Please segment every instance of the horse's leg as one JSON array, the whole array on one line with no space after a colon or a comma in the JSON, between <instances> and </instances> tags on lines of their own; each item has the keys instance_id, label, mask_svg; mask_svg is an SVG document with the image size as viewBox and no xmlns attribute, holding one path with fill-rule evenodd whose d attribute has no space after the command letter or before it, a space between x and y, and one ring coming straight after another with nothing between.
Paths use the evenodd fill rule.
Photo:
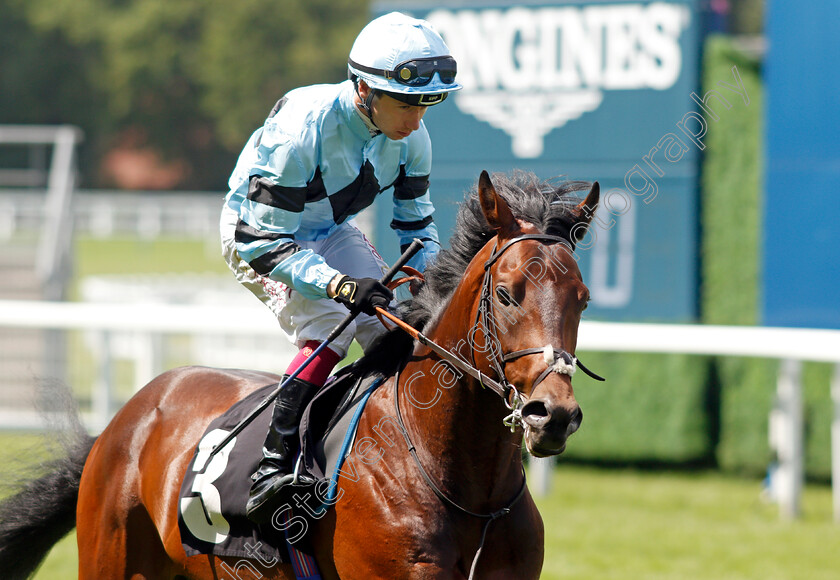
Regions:
<instances>
[{"instance_id":1,"label":"horse's leg","mask_svg":"<svg viewBox=\"0 0 840 580\"><path fill-rule=\"evenodd\" d=\"M77 517L80 579L122 578L160 580L184 579L197 580L228 578L263 578L277 580L294 580L291 567L240 558L219 558L207 555L187 557L182 546L178 524L178 491L194 449L210 421L247 393L280 377L241 371L224 371L194 367L173 370L158 377L134 396L118 413L97 441L85 465L79 495Z\"/></svg>"},{"instance_id":2,"label":"horse's leg","mask_svg":"<svg viewBox=\"0 0 840 580\"><path fill-rule=\"evenodd\" d=\"M162 410L143 437L145 447L137 467L140 480L139 500L153 527L156 545L148 548L160 552L160 560L168 565L159 575L147 576L151 578L226 579L295 580L295 575L290 565L279 566L275 562L239 557L187 556L182 546L178 521L178 499L181 482L193 456L193 452L210 421L251 390L269 382L266 377L251 377L208 369L193 368L173 371L165 376L168 383L163 386L159 401L154 407ZM131 528L140 535L141 525ZM141 563L136 563L133 569L139 571ZM193 421L184 421L184 417L194 417ZM129 537L129 547L134 545Z\"/></svg>"},{"instance_id":3,"label":"horse's leg","mask_svg":"<svg viewBox=\"0 0 840 580\"><path fill-rule=\"evenodd\" d=\"M87 462L82 479L77 510L77 538L79 553L79 580L109 578L168 578L169 562L154 525L145 508L139 501L139 474L125 467L124 448L108 444L113 440L113 434L106 431L110 437L100 437ZM126 469L122 477L113 472L119 469Z\"/></svg>"},{"instance_id":4,"label":"horse's leg","mask_svg":"<svg viewBox=\"0 0 840 580\"><path fill-rule=\"evenodd\" d=\"M88 458L81 480L77 512L79 579L124 578L166 580L182 573L181 563L171 556L163 544L174 529L160 526L166 511L173 511L177 497L179 479L185 468L189 453L171 441L184 436L184 430L173 427L163 418L171 406L167 399L177 387L181 373L173 371L160 376L135 395L119 412L99 437ZM176 414L175 420L185 424L186 413ZM179 542L176 552L185 558ZM190 437L183 437L183 445L189 445ZM174 532L178 538L176 514Z\"/></svg>"}]
</instances>

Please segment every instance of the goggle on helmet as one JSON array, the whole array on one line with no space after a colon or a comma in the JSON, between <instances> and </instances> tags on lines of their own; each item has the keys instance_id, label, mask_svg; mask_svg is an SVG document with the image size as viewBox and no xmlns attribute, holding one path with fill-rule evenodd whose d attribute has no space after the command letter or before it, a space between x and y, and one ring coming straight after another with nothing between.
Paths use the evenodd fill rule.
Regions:
<instances>
[{"instance_id":1,"label":"goggle on helmet","mask_svg":"<svg viewBox=\"0 0 840 580\"><path fill-rule=\"evenodd\" d=\"M363 29L355 41L348 60L348 73L351 78L360 78L373 89L388 93L391 97L413 105L429 106L442 102L450 92L463 88L455 80L457 65L444 41L428 22L412 18L400 13L394 12L373 20Z\"/></svg>"}]
</instances>

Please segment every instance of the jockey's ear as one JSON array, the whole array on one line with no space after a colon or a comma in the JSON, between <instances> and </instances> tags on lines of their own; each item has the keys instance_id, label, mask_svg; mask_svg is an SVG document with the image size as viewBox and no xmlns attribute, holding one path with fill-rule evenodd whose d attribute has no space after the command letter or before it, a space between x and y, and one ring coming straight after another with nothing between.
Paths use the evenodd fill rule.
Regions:
<instances>
[{"instance_id":1,"label":"jockey's ear","mask_svg":"<svg viewBox=\"0 0 840 580\"><path fill-rule=\"evenodd\" d=\"M360 79L358 81L357 90L360 97L363 101L367 99L369 93L370 93L371 89L367 83L364 80Z\"/></svg>"},{"instance_id":2,"label":"jockey's ear","mask_svg":"<svg viewBox=\"0 0 840 580\"><path fill-rule=\"evenodd\" d=\"M500 238L507 238L514 237L518 229L518 225L507 203L496 191L486 170L481 172L478 185L479 198L483 214L489 226L496 231Z\"/></svg>"}]
</instances>

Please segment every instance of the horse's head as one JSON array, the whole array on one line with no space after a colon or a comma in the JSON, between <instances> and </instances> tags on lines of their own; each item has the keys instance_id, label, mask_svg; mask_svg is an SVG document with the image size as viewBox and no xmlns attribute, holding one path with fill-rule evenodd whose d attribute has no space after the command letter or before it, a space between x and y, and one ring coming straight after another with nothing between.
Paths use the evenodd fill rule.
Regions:
<instances>
[{"instance_id":1,"label":"horse's head","mask_svg":"<svg viewBox=\"0 0 840 580\"><path fill-rule=\"evenodd\" d=\"M478 194L482 213L496 235L478 255L476 261L485 269L472 338L475 356L513 386L522 396L521 418L528 450L537 457L560 454L565 448L567 438L580 427L582 412L574 396L571 379L576 367L574 355L580 318L589 298L589 292L583 281L575 258L574 245L584 237L599 197L599 185L594 183L584 201L576 205L563 198L547 200L546 207L552 210L562 210L561 226L546 231L545 225L538 226L514 215L509 205L497 191L486 171L479 178Z\"/></svg>"}]
</instances>

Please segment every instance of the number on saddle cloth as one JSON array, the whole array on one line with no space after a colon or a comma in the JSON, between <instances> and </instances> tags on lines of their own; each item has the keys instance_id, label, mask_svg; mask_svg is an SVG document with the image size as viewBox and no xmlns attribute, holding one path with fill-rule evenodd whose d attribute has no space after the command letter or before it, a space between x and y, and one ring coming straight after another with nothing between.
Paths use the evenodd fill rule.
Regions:
<instances>
[{"instance_id":1,"label":"number on saddle cloth","mask_svg":"<svg viewBox=\"0 0 840 580\"><path fill-rule=\"evenodd\" d=\"M267 407L222 450L208 462L209 451L219 442L268 395L277 387L275 383L254 392L234 405L209 425L198 446L182 483L179 495L179 525L183 547L188 555L209 554L224 556L253 557L254 546L260 546L258 552L267 562L275 558L282 562L288 562L283 532L269 525L259 528L246 517L245 508L251 483L250 476L257 468L271 416L271 406ZM384 379L378 375L363 377L354 374L350 365L331 378L312 400L303 415L300 432L303 472L317 480L329 479L340 467L353 436L359 415L368 396Z\"/></svg>"},{"instance_id":2,"label":"number on saddle cloth","mask_svg":"<svg viewBox=\"0 0 840 580\"><path fill-rule=\"evenodd\" d=\"M179 494L179 526L183 546L187 555L209 554L253 558L256 551L266 561L289 561L282 532L266 526L261 530L246 517L245 508L251 483L250 475L256 470L271 416L271 406L264 410L223 449L208 462L209 451L218 443L267 396L276 388L276 384L271 384L252 393L235 404L222 415L211 422L201 440L183 480Z\"/></svg>"}]
</instances>

